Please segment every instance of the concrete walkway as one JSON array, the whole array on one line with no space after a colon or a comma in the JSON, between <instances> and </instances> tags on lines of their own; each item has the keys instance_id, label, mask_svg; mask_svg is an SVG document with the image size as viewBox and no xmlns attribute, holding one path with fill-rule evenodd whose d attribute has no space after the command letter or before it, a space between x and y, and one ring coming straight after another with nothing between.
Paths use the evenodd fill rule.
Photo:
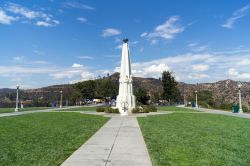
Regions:
<instances>
[{"instance_id":1,"label":"concrete walkway","mask_svg":"<svg viewBox=\"0 0 250 166\"><path fill-rule=\"evenodd\" d=\"M187 108L203 112L207 113L216 114L220 114L230 116L232 116L244 118L250 118L250 114L244 113L234 113L227 111L217 110L213 109L199 108L198 108L184 107Z\"/></svg>"},{"instance_id":2,"label":"concrete walkway","mask_svg":"<svg viewBox=\"0 0 250 166\"><path fill-rule=\"evenodd\" d=\"M124 117L118 116L110 119L105 125L77 150L61 165L64 166L124 166L152 166L145 143L138 123L136 117L132 117L128 116Z\"/></svg>"}]
</instances>

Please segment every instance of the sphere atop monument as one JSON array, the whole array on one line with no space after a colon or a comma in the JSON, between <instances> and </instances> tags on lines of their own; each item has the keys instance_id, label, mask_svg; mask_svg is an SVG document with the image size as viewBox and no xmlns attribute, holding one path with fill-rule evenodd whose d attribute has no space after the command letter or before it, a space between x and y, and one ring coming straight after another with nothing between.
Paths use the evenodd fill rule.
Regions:
<instances>
[{"instance_id":1,"label":"sphere atop monument","mask_svg":"<svg viewBox=\"0 0 250 166\"><path fill-rule=\"evenodd\" d=\"M123 41L124 43L128 43L129 39L128 41L128 38L124 38Z\"/></svg>"}]
</instances>

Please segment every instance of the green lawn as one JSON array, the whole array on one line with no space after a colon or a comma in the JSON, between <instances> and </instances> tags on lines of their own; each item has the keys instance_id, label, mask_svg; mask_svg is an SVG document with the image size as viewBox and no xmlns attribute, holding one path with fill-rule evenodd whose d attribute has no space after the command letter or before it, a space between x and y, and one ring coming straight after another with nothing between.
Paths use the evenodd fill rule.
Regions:
<instances>
[{"instance_id":1,"label":"green lawn","mask_svg":"<svg viewBox=\"0 0 250 166\"><path fill-rule=\"evenodd\" d=\"M142 118L138 118L139 123L153 163L156 166L165 166L169 165L176 166L186 165L195 166L205 166L209 165L214 166L220 165L235 166L246 166L250 164L250 119L241 118L219 115L200 113L175 113L161 116L150 116Z\"/></svg>"},{"instance_id":2,"label":"green lawn","mask_svg":"<svg viewBox=\"0 0 250 166\"><path fill-rule=\"evenodd\" d=\"M0 165L6 166L7 165L59 165L77 149L82 144L100 128L110 118L105 118L101 116L90 115L86 115L78 113L64 113L52 112L50 113L40 113L0 118Z\"/></svg>"},{"instance_id":3,"label":"green lawn","mask_svg":"<svg viewBox=\"0 0 250 166\"><path fill-rule=\"evenodd\" d=\"M39 110L50 109L53 107L25 107L27 108L19 109L19 111L24 111ZM15 110L15 108L0 108L0 113L5 113L14 112Z\"/></svg>"},{"instance_id":4,"label":"green lawn","mask_svg":"<svg viewBox=\"0 0 250 166\"><path fill-rule=\"evenodd\" d=\"M157 109L159 111L167 111L182 112L196 112L198 111L186 108L171 106L158 106Z\"/></svg>"}]
</instances>

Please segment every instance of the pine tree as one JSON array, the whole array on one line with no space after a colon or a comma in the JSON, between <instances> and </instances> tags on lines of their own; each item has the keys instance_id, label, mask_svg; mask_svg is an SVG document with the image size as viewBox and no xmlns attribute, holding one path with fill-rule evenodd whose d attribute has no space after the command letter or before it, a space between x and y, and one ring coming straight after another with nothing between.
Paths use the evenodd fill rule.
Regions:
<instances>
[{"instance_id":1,"label":"pine tree","mask_svg":"<svg viewBox=\"0 0 250 166\"><path fill-rule=\"evenodd\" d=\"M162 85L163 89L162 98L165 100L169 101L171 103L177 102L180 97L180 93L177 87L177 83L178 84L175 79L175 77L174 77L172 72L167 71L163 71L162 76Z\"/></svg>"}]
</instances>

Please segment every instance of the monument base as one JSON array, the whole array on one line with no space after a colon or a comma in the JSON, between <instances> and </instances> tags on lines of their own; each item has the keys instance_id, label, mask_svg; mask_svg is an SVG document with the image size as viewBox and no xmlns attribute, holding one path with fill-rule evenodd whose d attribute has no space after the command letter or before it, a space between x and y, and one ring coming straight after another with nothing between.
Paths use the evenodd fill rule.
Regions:
<instances>
[{"instance_id":1,"label":"monument base","mask_svg":"<svg viewBox=\"0 0 250 166\"><path fill-rule=\"evenodd\" d=\"M124 97L125 96L120 97L118 94L117 99L116 108L118 108L121 115L131 115L132 113L133 108L135 108L135 96L133 95L128 96ZM127 100L121 100L125 98Z\"/></svg>"}]
</instances>

